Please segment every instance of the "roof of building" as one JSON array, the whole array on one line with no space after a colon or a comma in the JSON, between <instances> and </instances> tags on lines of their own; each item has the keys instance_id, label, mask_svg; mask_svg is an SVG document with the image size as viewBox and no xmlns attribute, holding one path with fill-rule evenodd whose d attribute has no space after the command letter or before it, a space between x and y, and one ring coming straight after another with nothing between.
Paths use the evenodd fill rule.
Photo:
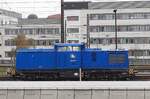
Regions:
<instances>
[{"instance_id":1,"label":"roof of building","mask_svg":"<svg viewBox=\"0 0 150 99\"><path fill-rule=\"evenodd\" d=\"M0 9L0 14L2 14L8 16L17 18L21 18L22 16L22 14L12 11L9 11L4 9Z\"/></svg>"},{"instance_id":2,"label":"roof of building","mask_svg":"<svg viewBox=\"0 0 150 99\"><path fill-rule=\"evenodd\" d=\"M57 14L53 15L49 15L48 18L49 19L61 19L61 14Z\"/></svg>"},{"instance_id":3,"label":"roof of building","mask_svg":"<svg viewBox=\"0 0 150 99\"><path fill-rule=\"evenodd\" d=\"M65 2L64 7L66 10L69 9L117 9L132 8L150 8L150 1L142 0L140 1L116 1L102 2Z\"/></svg>"},{"instance_id":4,"label":"roof of building","mask_svg":"<svg viewBox=\"0 0 150 99\"><path fill-rule=\"evenodd\" d=\"M38 16L35 14L30 14L29 16L28 14L28 19L38 19Z\"/></svg>"},{"instance_id":5,"label":"roof of building","mask_svg":"<svg viewBox=\"0 0 150 99\"><path fill-rule=\"evenodd\" d=\"M42 18L34 19L29 19L25 18L27 19L19 19L19 25L42 25L46 24L44 25L49 24L60 24L61 22L61 20L55 19Z\"/></svg>"},{"instance_id":6,"label":"roof of building","mask_svg":"<svg viewBox=\"0 0 150 99\"><path fill-rule=\"evenodd\" d=\"M0 89L125 89L123 90L130 89L142 89L142 90L146 89L150 89L150 81L43 81L45 82L41 81L1 81L0 84Z\"/></svg>"},{"instance_id":7,"label":"roof of building","mask_svg":"<svg viewBox=\"0 0 150 99\"><path fill-rule=\"evenodd\" d=\"M90 2L65 2L64 5L64 9L67 9L65 10L70 9L88 9L88 3Z\"/></svg>"},{"instance_id":8,"label":"roof of building","mask_svg":"<svg viewBox=\"0 0 150 99\"><path fill-rule=\"evenodd\" d=\"M122 1L118 2L95 2L89 3L89 9L117 9L132 8L150 8L150 1Z\"/></svg>"}]
</instances>

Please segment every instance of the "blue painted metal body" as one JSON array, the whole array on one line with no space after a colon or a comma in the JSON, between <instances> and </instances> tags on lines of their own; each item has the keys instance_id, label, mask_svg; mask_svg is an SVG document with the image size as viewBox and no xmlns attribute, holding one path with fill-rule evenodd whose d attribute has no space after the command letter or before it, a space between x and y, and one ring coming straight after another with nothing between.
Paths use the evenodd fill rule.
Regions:
<instances>
[{"instance_id":1,"label":"blue painted metal body","mask_svg":"<svg viewBox=\"0 0 150 99\"><path fill-rule=\"evenodd\" d=\"M60 69L79 69L81 65L81 52L77 51L73 52L71 51L68 51L64 52L57 52L57 68Z\"/></svg>"},{"instance_id":2,"label":"blue painted metal body","mask_svg":"<svg viewBox=\"0 0 150 99\"><path fill-rule=\"evenodd\" d=\"M87 50L83 52L83 65L82 63L83 67L81 68L86 69L121 69L119 70L124 69L128 69L129 67L128 55L128 51L109 51L93 50ZM116 59L117 57L119 58L121 56L125 59L120 62L122 63L118 62L120 60L115 60L113 61L117 61L112 63L110 59L110 54L113 55L115 55Z\"/></svg>"},{"instance_id":3,"label":"blue painted metal body","mask_svg":"<svg viewBox=\"0 0 150 99\"><path fill-rule=\"evenodd\" d=\"M36 71L49 70L57 68L55 66L55 55L54 50L42 49L21 49L17 51L16 58L16 70L19 71Z\"/></svg>"},{"instance_id":4,"label":"blue painted metal body","mask_svg":"<svg viewBox=\"0 0 150 99\"><path fill-rule=\"evenodd\" d=\"M104 51L97 49L85 49L85 45L83 44L56 44L54 47L54 49L20 49L17 51L16 58L16 70L19 71L44 71L55 70L80 69L78 68L87 69L128 69L129 64L128 57L128 51ZM120 56L121 56L122 59L116 58ZM118 61L119 62L114 62L114 61ZM110 56L112 57L110 60Z\"/></svg>"}]
</instances>

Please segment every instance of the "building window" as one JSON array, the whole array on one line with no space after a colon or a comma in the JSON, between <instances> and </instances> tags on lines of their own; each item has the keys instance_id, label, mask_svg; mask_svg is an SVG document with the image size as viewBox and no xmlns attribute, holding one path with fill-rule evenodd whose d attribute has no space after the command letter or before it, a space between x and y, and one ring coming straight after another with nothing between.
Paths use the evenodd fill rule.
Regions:
<instances>
[{"instance_id":1,"label":"building window","mask_svg":"<svg viewBox=\"0 0 150 99\"><path fill-rule=\"evenodd\" d=\"M5 46L15 46L16 44L15 40L11 39L7 39L9 40L5 40Z\"/></svg>"},{"instance_id":2,"label":"building window","mask_svg":"<svg viewBox=\"0 0 150 99\"><path fill-rule=\"evenodd\" d=\"M147 51L147 55L150 56L150 51Z\"/></svg>"},{"instance_id":3,"label":"building window","mask_svg":"<svg viewBox=\"0 0 150 99\"><path fill-rule=\"evenodd\" d=\"M78 21L79 20L79 16L67 16L67 21Z\"/></svg>"},{"instance_id":4,"label":"building window","mask_svg":"<svg viewBox=\"0 0 150 99\"><path fill-rule=\"evenodd\" d=\"M79 28L67 28L67 33L79 33Z\"/></svg>"},{"instance_id":5,"label":"building window","mask_svg":"<svg viewBox=\"0 0 150 99\"><path fill-rule=\"evenodd\" d=\"M1 22L1 25L3 25L3 19Z\"/></svg>"},{"instance_id":6,"label":"building window","mask_svg":"<svg viewBox=\"0 0 150 99\"><path fill-rule=\"evenodd\" d=\"M59 34L59 28L49 28L47 29L46 30L46 34Z\"/></svg>"},{"instance_id":7,"label":"building window","mask_svg":"<svg viewBox=\"0 0 150 99\"><path fill-rule=\"evenodd\" d=\"M129 56L135 56L133 57L142 56L150 56L150 51L148 50L129 50Z\"/></svg>"},{"instance_id":8,"label":"building window","mask_svg":"<svg viewBox=\"0 0 150 99\"><path fill-rule=\"evenodd\" d=\"M22 33L16 29L5 29L5 34L8 35L15 35L19 32Z\"/></svg>"},{"instance_id":9,"label":"building window","mask_svg":"<svg viewBox=\"0 0 150 99\"><path fill-rule=\"evenodd\" d=\"M45 45L46 45L46 41L44 40L39 40L39 45L42 45L40 46Z\"/></svg>"},{"instance_id":10,"label":"building window","mask_svg":"<svg viewBox=\"0 0 150 99\"><path fill-rule=\"evenodd\" d=\"M7 21L5 21L5 25L7 25Z\"/></svg>"},{"instance_id":11,"label":"building window","mask_svg":"<svg viewBox=\"0 0 150 99\"><path fill-rule=\"evenodd\" d=\"M122 32L126 31L130 32L131 31L150 31L150 25L120 25L122 26L118 26L118 32ZM90 32L114 32L115 30L114 26L109 26L111 25L107 26L90 26Z\"/></svg>"},{"instance_id":12,"label":"building window","mask_svg":"<svg viewBox=\"0 0 150 99\"><path fill-rule=\"evenodd\" d=\"M149 44L149 42L150 38L148 37L142 37L144 38L140 37L136 37L132 38L133 37L127 38L122 37L124 38L122 38L118 37L118 44ZM91 38L91 40L90 40L92 44L115 44L115 38Z\"/></svg>"},{"instance_id":13,"label":"building window","mask_svg":"<svg viewBox=\"0 0 150 99\"><path fill-rule=\"evenodd\" d=\"M117 19L121 19L120 20L122 19L124 20L131 19L149 19L150 17L150 13L146 13L140 12L142 13L117 13ZM112 13L105 13L103 14L90 14L90 20L113 20L114 18L114 14Z\"/></svg>"},{"instance_id":14,"label":"building window","mask_svg":"<svg viewBox=\"0 0 150 99\"><path fill-rule=\"evenodd\" d=\"M55 40L35 40L35 45L40 46L46 46L53 45L55 43L59 43L59 40L57 39Z\"/></svg>"},{"instance_id":15,"label":"building window","mask_svg":"<svg viewBox=\"0 0 150 99\"><path fill-rule=\"evenodd\" d=\"M27 30L26 34L32 35L34 30L32 29L27 29L26 32Z\"/></svg>"},{"instance_id":16,"label":"building window","mask_svg":"<svg viewBox=\"0 0 150 99\"><path fill-rule=\"evenodd\" d=\"M37 35L41 35L52 34L60 34L59 31L60 33L59 28L40 28L36 29L32 28L30 29L5 29L5 35L16 35L20 33L23 33L27 35L33 35L35 31L36 36Z\"/></svg>"},{"instance_id":17,"label":"building window","mask_svg":"<svg viewBox=\"0 0 150 99\"><path fill-rule=\"evenodd\" d=\"M130 63L128 64L136 66L137 65L149 65L150 63L150 59L130 59Z\"/></svg>"},{"instance_id":18,"label":"building window","mask_svg":"<svg viewBox=\"0 0 150 99\"><path fill-rule=\"evenodd\" d=\"M59 40L55 40L55 43L59 43Z\"/></svg>"},{"instance_id":19,"label":"building window","mask_svg":"<svg viewBox=\"0 0 150 99\"><path fill-rule=\"evenodd\" d=\"M10 64L11 62L11 60L0 60L0 64Z\"/></svg>"},{"instance_id":20,"label":"building window","mask_svg":"<svg viewBox=\"0 0 150 99\"><path fill-rule=\"evenodd\" d=\"M41 35L45 34L45 29L43 28L38 28L37 30L36 28L36 33L37 35Z\"/></svg>"},{"instance_id":21,"label":"building window","mask_svg":"<svg viewBox=\"0 0 150 99\"><path fill-rule=\"evenodd\" d=\"M5 53L5 57L12 57L12 52L6 51Z\"/></svg>"},{"instance_id":22,"label":"building window","mask_svg":"<svg viewBox=\"0 0 150 99\"><path fill-rule=\"evenodd\" d=\"M71 43L79 43L79 40L69 40L66 42Z\"/></svg>"},{"instance_id":23,"label":"building window","mask_svg":"<svg viewBox=\"0 0 150 99\"><path fill-rule=\"evenodd\" d=\"M133 44L134 43L134 39L130 39L130 43Z\"/></svg>"}]
</instances>

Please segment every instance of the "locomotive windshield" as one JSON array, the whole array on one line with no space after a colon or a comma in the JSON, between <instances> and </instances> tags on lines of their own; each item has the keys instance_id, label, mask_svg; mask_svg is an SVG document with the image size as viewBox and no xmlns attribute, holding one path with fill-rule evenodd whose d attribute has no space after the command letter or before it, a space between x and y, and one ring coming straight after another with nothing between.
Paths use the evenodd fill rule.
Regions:
<instances>
[{"instance_id":1,"label":"locomotive windshield","mask_svg":"<svg viewBox=\"0 0 150 99\"><path fill-rule=\"evenodd\" d=\"M59 51L80 51L81 50L79 46L63 46L65 47L60 47L56 50Z\"/></svg>"}]
</instances>

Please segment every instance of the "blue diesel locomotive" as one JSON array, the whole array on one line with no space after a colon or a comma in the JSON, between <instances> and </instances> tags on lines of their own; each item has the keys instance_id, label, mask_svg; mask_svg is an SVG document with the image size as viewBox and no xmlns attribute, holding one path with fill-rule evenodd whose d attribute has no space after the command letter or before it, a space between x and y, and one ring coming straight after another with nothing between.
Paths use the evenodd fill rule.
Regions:
<instances>
[{"instance_id":1,"label":"blue diesel locomotive","mask_svg":"<svg viewBox=\"0 0 150 99\"><path fill-rule=\"evenodd\" d=\"M16 57L16 73L17 77L34 79L40 78L47 79L79 79L79 76L81 76L83 80L94 79L104 79L117 79L130 77L128 72L129 68L128 51L118 51L120 50L114 51L104 51L99 49L85 48L85 44L55 44L53 49L21 49L17 50Z\"/></svg>"}]
</instances>

